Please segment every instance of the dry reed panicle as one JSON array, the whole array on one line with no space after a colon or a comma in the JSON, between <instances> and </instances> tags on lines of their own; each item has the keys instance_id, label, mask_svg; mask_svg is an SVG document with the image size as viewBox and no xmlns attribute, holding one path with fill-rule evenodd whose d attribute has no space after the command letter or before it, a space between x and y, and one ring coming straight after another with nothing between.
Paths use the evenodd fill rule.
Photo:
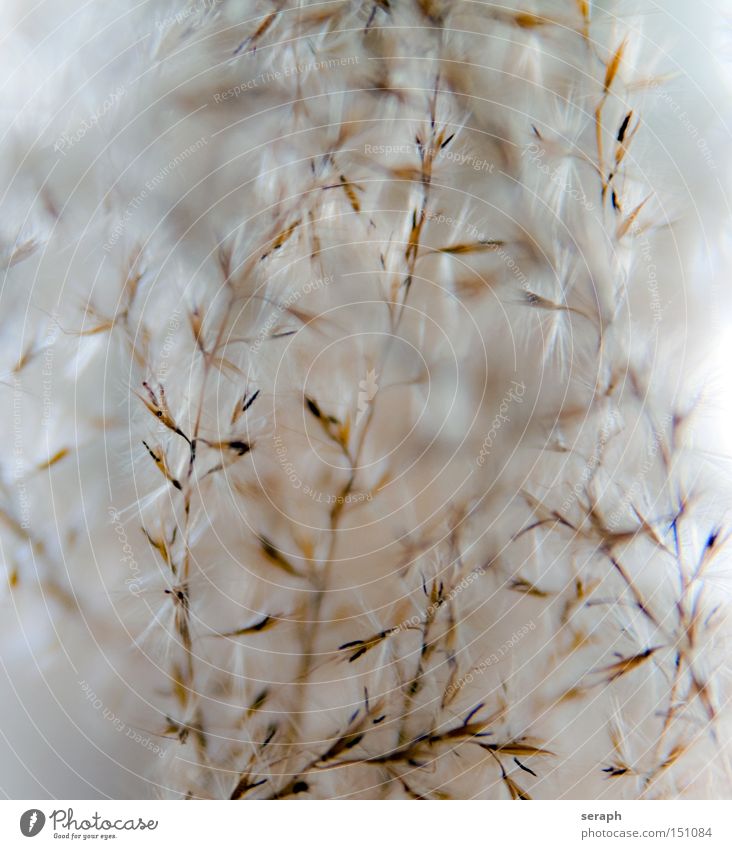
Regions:
<instances>
[{"instance_id":1,"label":"dry reed panicle","mask_svg":"<svg viewBox=\"0 0 732 849\"><path fill-rule=\"evenodd\" d=\"M86 782L96 792L202 798L651 798L728 794L729 668L728 485L690 439L698 396L695 351L710 338L706 307L717 295L694 259L695 243L718 262L711 220L725 189L685 139L678 114L663 93L673 64L644 32L665 23L621 4L392 2L304 4L190 0L91 13L64 1L49 21L20 20L20 4L9 3L4 26L39 47L26 72L45 87L19 99L4 176L3 390L8 402L1 509L9 669L32 663L87 745L110 754ZM78 679L91 682L126 728L143 730L150 747L127 742L78 693ZM71 57L67 68L42 38L57 22ZM67 758L65 735L48 726L54 764ZM46 782L59 794L68 773L58 764ZM49 675L48 661L69 670L65 684Z\"/></svg>"}]
</instances>

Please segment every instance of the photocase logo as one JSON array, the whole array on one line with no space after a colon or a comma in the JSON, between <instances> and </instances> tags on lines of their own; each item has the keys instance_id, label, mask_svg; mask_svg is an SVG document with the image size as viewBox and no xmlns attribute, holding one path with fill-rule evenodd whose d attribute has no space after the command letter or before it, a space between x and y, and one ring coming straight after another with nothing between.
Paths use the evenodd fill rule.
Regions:
<instances>
[{"instance_id":1,"label":"photocase logo","mask_svg":"<svg viewBox=\"0 0 732 849\"><path fill-rule=\"evenodd\" d=\"M372 369L367 374L366 379L359 382L359 390L357 401L357 413L356 424L358 424L367 411L370 403L375 396L378 390L376 370Z\"/></svg>"},{"instance_id":2,"label":"photocase logo","mask_svg":"<svg viewBox=\"0 0 732 849\"><path fill-rule=\"evenodd\" d=\"M44 826L46 819L44 813L38 809L30 809L22 814L20 821L20 829L23 835L29 837L33 837L40 833Z\"/></svg>"}]
</instances>

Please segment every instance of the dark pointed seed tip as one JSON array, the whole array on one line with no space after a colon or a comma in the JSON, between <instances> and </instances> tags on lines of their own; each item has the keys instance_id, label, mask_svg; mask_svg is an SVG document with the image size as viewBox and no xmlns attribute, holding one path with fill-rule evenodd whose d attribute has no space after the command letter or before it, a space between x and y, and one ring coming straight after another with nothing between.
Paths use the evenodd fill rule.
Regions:
<instances>
[{"instance_id":1,"label":"dark pointed seed tip","mask_svg":"<svg viewBox=\"0 0 732 849\"><path fill-rule=\"evenodd\" d=\"M625 117L619 129L617 136L617 140L620 144L623 142L630 120L632 116L632 111L629 111Z\"/></svg>"},{"instance_id":2,"label":"dark pointed seed tip","mask_svg":"<svg viewBox=\"0 0 732 849\"><path fill-rule=\"evenodd\" d=\"M349 663L352 663L366 653L368 647L364 646L357 650L349 659Z\"/></svg>"},{"instance_id":3,"label":"dark pointed seed tip","mask_svg":"<svg viewBox=\"0 0 732 849\"><path fill-rule=\"evenodd\" d=\"M245 397L242 407L242 412L246 412L252 405L260 394L260 390L258 388L251 397L247 398Z\"/></svg>"},{"instance_id":4,"label":"dark pointed seed tip","mask_svg":"<svg viewBox=\"0 0 732 849\"><path fill-rule=\"evenodd\" d=\"M348 740L345 744L345 748L348 749L355 747L363 738L365 734L358 734Z\"/></svg>"},{"instance_id":5,"label":"dark pointed seed tip","mask_svg":"<svg viewBox=\"0 0 732 849\"><path fill-rule=\"evenodd\" d=\"M536 773L531 769L519 761L517 757L512 758L516 764L524 771L530 774L535 777L537 777Z\"/></svg>"},{"instance_id":6,"label":"dark pointed seed tip","mask_svg":"<svg viewBox=\"0 0 732 849\"><path fill-rule=\"evenodd\" d=\"M314 416L319 419L323 416L318 406L313 399L306 396L305 398L307 407L312 414Z\"/></svg>"},{"instance_id":7,"label":"dark pointed seed tip","mask_svg":"<svg viewBox=\"0 0 732 849\"><path fill-rule=\"evenodd\" d=\"M236 451L240 457L247 453L251 450L251 446L247 443L243 441L237 440L228 442L228 447L232 450Z\"/></svg>"},{"instance_id":8,"label":"dark pointed seed tip","mask_svg":"<svg viewBox=\"0 0 732 849\"><path fill-rule=\"evenodd\" d=\"M464 721L464 725L467 725L474 715L484 706L485 702L481 702L474 708L469 712Z\"/></svg>"}]
</instances>

